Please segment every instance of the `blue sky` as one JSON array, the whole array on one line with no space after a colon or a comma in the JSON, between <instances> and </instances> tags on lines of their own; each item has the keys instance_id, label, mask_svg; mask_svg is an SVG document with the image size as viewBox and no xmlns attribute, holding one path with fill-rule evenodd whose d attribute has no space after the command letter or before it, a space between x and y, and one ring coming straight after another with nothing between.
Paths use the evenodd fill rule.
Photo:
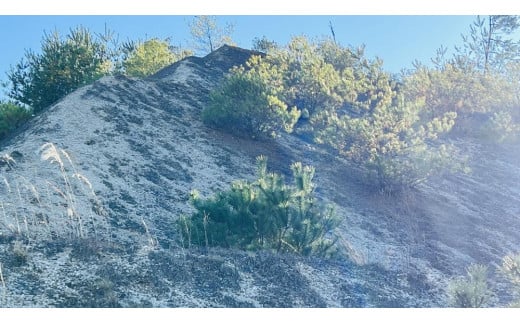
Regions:
<instances>
[{"instance_id":1,"label":"blue sky","mask_svg":"<svg viewBox=\"0 0 520 323\"><path fill-rule=\"evenodd\" d=\"M414 59L428 60L439 46L444 45L450 46L461 41L460 34L469 30L469 25L476 16L278 16L254 16L235 15L217 17L222 24L229 22L236 26L232 37L239 46L249 48L254 37L264 36L285 44L292 36L303 34L313 37L330 36L329 21L333 24L337 39L343 44L357 45L365 44L369 55L383 57L386 69L397 72L400 68L409 66ZM44 32L56 29L62 33L67 33L70 28L80 25L86 26L94 32L103 32L105 24L119 34L121 40L151 37L171 37L174 44L189 45L190 39L188 24L194 16L0 16L0 39L4 45L0 59L0 71L4 72L24 55L25 49L38 50Z\"/></svg>"},{"instance_id":2,"label":"blue sky","mask_svg":"<svg viewBox=\"0 0 520 323\"><path fill-rule=\"evenodd\" d=\"M461 42L461 33L468 33L471 22L477 17L472 15L460 16L451 15L435 16L392 16L382 15L374 16L354 15L332 16L292 16L276 15L264 16L242 15L218 16L219 24L232 23L235 27L232 36L237 45L246 48L251 48L253 38L263 36L284 44L293 36L304 34L310 37L330 36L329 21L333 24L337 40L342 44L357 46L365 43L367 56L372 57L378 56L383 59L385 69L396 74L403 68L409 68L415 59L427 63L441 45L451 48ZM143 39L151 37L171 38L174 45L190 46L191 38L188 25L194 16L181 15L159 16L93 16L61 15L59 16L0 16L0 40L3 45L0 61L0 80L6 80L5 73L23 57L27 48L38 51L44 31L58 30L61 34L66 34L70 28L80 25L87 27L93 32L102 33L106 25L118 34L121 41L129 39Z\"/></svg>"}]
</instances>

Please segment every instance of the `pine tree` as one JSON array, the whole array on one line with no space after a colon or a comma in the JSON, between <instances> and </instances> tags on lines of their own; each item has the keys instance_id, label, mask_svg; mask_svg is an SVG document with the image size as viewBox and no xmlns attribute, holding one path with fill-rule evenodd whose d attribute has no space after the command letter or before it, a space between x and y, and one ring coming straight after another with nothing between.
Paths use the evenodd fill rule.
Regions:
<instances>
[{"instance_id":1,"label":"pine tree","mask_svg":"<svg viewBox=\"0 0 520 323\"><path fill-rule=\"evenodd\" d=\"M31 107L37 112L50 105L76 89L92 82L109 72L112 67L107 53L106 44L96 39L86 28L78 27L70 32L64 39L56 32L45 35L42 41L41 55L28 50L24 58L7 75L12 88L7 95L17 103Z\"/></svg>"},{"instance_id":2,"label":"pine tree","mask_svg":"<svg viewBox=\"0 0 520 323\"><path fill-rule=\"evenodd\" d=\"M479 308L489 306L489 302L493 294L489 288L487 281L487 267L482 265L472 265L467 268L467 277L455 279L450 282L448 289L449 295L451 299L451 305L455 307L468 308Z\"/></svg>"},{"instance_id":3,"label":"pine tree","mask_svg":"<svg viewBox=\"0 0 520 323\"><path fill-rule=\"evenodd\" d=\"M278 137L281 131L291 132L294 125L300 116L300 112L295 108L290 109L285 103L278 99L277 93L278 89L270 82L256 73L243 67L239 67L233 70L218 88L211 92L209 105L203 110L202 117L205 123L239 136L257 139L264 139ZM253 63L261 61L260 56L255 56L251 59Z\"/></svg>"},{"instance_id":4,"label":"pine tree","mask_svg":"<svg viewBox=\"0 0 520 323\"><path fill-rule=\"evenodd\" d=\"M24 108L12 103L4 103L0 102L0 140L2 139L18 127L29 119L31 115L31 110Z\"/></svg>"},{"instance_id":5,"label":"pine tree","mask_svg":"<svg viewBox=\"0 0 520 323\"><path fill-rule=\"evenodd\" d=\"M512 255L505 256L502 260L502 264L500 270L505 277L509 280L511 287L513 293L515 297L515 301L510 305L513 307L520 307L520 254L516 254Z\"/></svg>"},{"instance_id":6,"label":"pine tree","mask_svg":"<svg viewBox=\"0 0 520 323\"><path fill-rule=\"evenodd\" d=\"M520 41L515 41L512 37L513 33L520 27L520 16L502 15L490 15L485 18L478 16L471 26L469 35L463 35L463 46L457 49L458 53L457 58L462 62L467 62L467 60L480 70L486 73L492 70L504 71L504 67L510 62L520 60Z\"/></svg>"},{"instance_id":7,"label":"pine tree","mask_svg":"<svg viewBox=\"0 0 520 323\"><path fill-rule=\"evenodd\" d=\"M197 245L231 247L249 250L268 249L279 252L286 252L307 255L329 256L335 253L335 240L332 232L340 223L332 208L322 209L314 195L314 187L313 182L314 168L297 163L291 165L295 185L287 185L281 175L267 171L267 159L261 155L257 160L257 180L253 182L240 181L234 182L229 190L218 192L214 197L204 200L199 198L197 194L192 194L192 202L196 212L190 217L182 217L178 222L184 240Z\"/></svg>"},{"instance_id":8,"label":"pine tree","mask_svg":"<svg viewBox=\"0 0 520 323\"><path fill-rule=\"evenodd\" d=\"M252 50L259 51L259 52L268 53L279 48L279 46L275 41L269 40L265 35L261 38L254 37L253 42Z\"/></svg>"},{"instance_id":9,"label":"pine tree","mask_svg":"<svg viewBox=\"0 0 520 323\"><path fill-rule=\"evenodd\" d=\"M231 79L234 83L214 94L212 105L205 116L222 123L221 127L232 130L234 125L247 126L240 132L256 134L254 130L261 128L276 130L295 126L297 133L310 137L316 142L331 147L367 174L383 190L416 185L444 169L455 170L461 168L453 159L453 147L437 143L438 135L450 131L457 115L452 109L429 115L424 112L424 97L420 95L408 97L403 94L402 86L383 70L381 59L369 60L365 58L363 48L354 49L342 46L328 39L318 42L312 42L301 36L292 39L287 46L271 49L264 58L254 56L245 66L235 69ZM249 125L250 120L266 122L261 125ZM278 108L266 109L266 100ZM273 111L277 111L276 118L267 118ZM294 107L288 115L288 107ZM302 122L295 124L299 117ZM222 116L222 121L218 121L218 116Z\"/></svg>"},{"instance_id":10,"label":"pine tree","mask_svg":"<svg viewBox=\"0 0 520 323\"><path fill-rule=\"evenodd\" d=\"M195 16L194 20L189 24L191 34L195 43L195 47L199 52L206 53L210 53L225 44L232 44L231 34L233 33L234 25L228 24L224 27L220 27L215 16L202 16Z\"/></svg>"},{"instance_id":11,"label":"pine tree","mask_svg":"<svg viewBox=\"0 0 520 323\"><path fill-rule=\"evenodd\" d=\"M126 75L137 77L145 77L153 74L162 68L171 64L191 54L191 52L185 50L175 52L169 44L167 40L161 40L154 38L138 44L134 46L122 63L123 68Z\"/></svg>"}]
</instances>

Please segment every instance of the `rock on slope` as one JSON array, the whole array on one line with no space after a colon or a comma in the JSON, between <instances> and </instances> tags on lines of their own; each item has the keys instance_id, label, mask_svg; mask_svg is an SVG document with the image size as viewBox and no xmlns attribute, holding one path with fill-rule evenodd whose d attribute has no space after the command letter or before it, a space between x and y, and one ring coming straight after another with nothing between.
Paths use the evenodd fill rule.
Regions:
<instances>
[{"instance_id":1,"label":"rock on slope","mask_svg":"<svg viewBox=\"0 0 520 323\"><path fill-rule=\"evenodd\" d=\"M487 179L451 179L425 187L396 203L387 197L371 194L348 171L348 166L318 148L289 135L274 143L259 143L233 137L205 127L199 118L208 94L231 66L244 63L253 52L225 46L203 58L189 57L162 70L150 78L141 80L122 77L106 77L69 95L32 120L24 129L3 144L0 163L0 260L4 285L0 284L0 305L6 307L79 307L83 306L166 307L186 306L191 307L308 307L387 307L444 306L444 279L472 261L490 262L520 241L518 233L509 230L498 239L475 236L488 250L473 251L450 232L449 215L463 218L455 221L462 226L483 215L477 206L472 211L464 207L475 202L454 184L471 190L477 180L487 184ZM190 214L189 191L196 188L205 196L237 179L253 177L255 156L265 154L274 170L287 173L289 164L297 159L317 167L318 194L326 200L337 205L337 211L344 219L340 231L343 245L350 250L351 260L328 260L273 254L266 252L251 253L234 250L189 248L180 238L174 223L180 214ZM502 209L510 227L518 224L513 203ZM462 198L450 193L460 191Z\"/></svg>"}]
</instances>

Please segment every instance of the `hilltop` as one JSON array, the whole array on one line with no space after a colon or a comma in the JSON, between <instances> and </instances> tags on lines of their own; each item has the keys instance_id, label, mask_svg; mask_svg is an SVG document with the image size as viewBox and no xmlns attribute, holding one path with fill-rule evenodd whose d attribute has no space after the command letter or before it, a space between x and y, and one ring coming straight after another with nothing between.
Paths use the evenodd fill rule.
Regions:
<instances>
[{"instance_id":1,"label":"hilltop","mask_svg":"<svg viewBox=\"0 0 520 323\"><path fill-rule=\"evenodd\" d=\"M145 79L107 76L70 94L31 120L18 132L1 143L0 224L0 259L5 286L0 286L1 306L8 307L178 307L434 307L446 305L445 287L448 278L461 274L470 263L497 264L504 255L518 251L520 217L520 159L513 147L491 147L469 140L457 144L467 152L473 173L440 178L398 195L386 195L371 191L345 162L326 150L295 135L285 134L277 140L260 142L236 137L205 126L199 117L210 93L232 66L243 64L254 52L230 46L225 46L204 57L188 57ZM181 240L176 225L178 217L192 212L189 200L190 191L197 188L202 196L210 196L236 179L253 178L255 171L255 157L266 154L270 169L289 175L288 165L296 160L316 167L317 194L333 206L343 220L339 229L340 243L349 257L330 260L289 255L211 248L190 248ZM497 304L502 305L510 301L498 295Z\"/></svg>"}]
</instances>

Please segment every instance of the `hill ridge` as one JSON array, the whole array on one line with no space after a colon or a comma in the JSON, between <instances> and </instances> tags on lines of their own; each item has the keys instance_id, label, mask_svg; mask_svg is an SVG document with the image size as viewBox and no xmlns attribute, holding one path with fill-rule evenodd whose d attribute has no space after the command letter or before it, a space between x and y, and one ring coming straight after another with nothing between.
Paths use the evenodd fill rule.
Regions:
<instances>
[{"instance_id":1,"label":"hill ridge","mask_svg":"<svg viewBox=\"0 0 520 323\"><path fill-rule=\"evenodd\" d=\"M284 135L276 141L256 142L231 136L205 126L199 118L208 94L232 66L242 64L252 55L261 54L227 45L202 58L188 57L144 79L115 76L105 77L70 94L31 120L25 128L3 142L0 154L13 156L14 164L1 163L0 257L7 290L0 306L70 307L75 306L174 307L179 306L244 307L425 307L445 305L444 290L446 279L473 261L497 261L492 252L503 253L520 241L518 233L508 230L495 233L493 240L482 240L482 250L469 252L469 246L481 237L470 232L461 232L459 238L468 238L466 243L445 234L450 223L449 211L462 218L456 225L484 217L478 206L490 212L493 206L458 193L489 181L485 176L441 179L398 198L369 194L344 162L319 147L308 143L293 135ZM189 193L194 188L209 197L235 180L254 177L255 157L260 154L268 156L270 168L287 174L290 162L298 161L316 166L317 194L327 202L334 203L338 214L344 219L340 228L341 244L350 251L350 259L328 260L262 252L252 253L235 250L190 248L180 240L175 221L180 214L190 214ZM511 228L516 223L515 196L508 203L504 196L501 209ZM517 156L502 156L492 150L490 154L513 166ZM500 170L500 163L489 160L486 165L492 171ZM520 178L518 167L508 182ZM484 229L476 223L472 228L478 232ZM495 181L492 187L508 185ZM494 198L493 192L485 191L487 197ZM472 163L485 165L475 158ZM451 189L435 193L446 186Z\"/></svg>"}]
</instances>

